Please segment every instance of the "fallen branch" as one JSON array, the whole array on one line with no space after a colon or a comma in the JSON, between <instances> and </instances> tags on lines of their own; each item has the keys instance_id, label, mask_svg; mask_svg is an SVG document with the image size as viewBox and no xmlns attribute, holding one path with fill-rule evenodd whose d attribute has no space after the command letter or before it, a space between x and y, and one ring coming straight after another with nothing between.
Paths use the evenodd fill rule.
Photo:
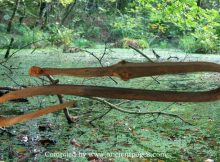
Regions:
<instances>
[{"instance_id":1,"label":"fallen branch","mask_svg":"<svg viewBox=\"0 0 220 162\"><path fill-rule=\"evenodd\" d=\"M14 43L14 38L12 37L6 51L4 58L7 59L10 53L10 51L12 47L13 41Z\"/></svg>"},{"instance_id":2,"label":"fallen branch","mask_svg":"<svg viewBox=\"0 0 220 162\"><path fill-rule=\"evenodd\" d=\"M146 55L138 49L133 46L129 45L129 47L133 49L137 52L142 56L146 58L149 62L154 63L154 61L152 60ZM152 76L150 77L159 84L161 83L157 80L157 79Z\"/></svg>"},{"instance_id":3,"label":"fallen branch","mask_svg":"<svg viewBox=\"0 0 220 162\"><path fill-rule=\"evenodd\" d=\"M15 134L11 132L4 128L1 128L0 126L0 129L1 131L6 133L11 136L17 136Z\"/></svg>"},{"instance_id":4,"label":"fallen branch","mask_svg":"<svg viewBox=\"0 0 220 162\"><path fill-rule=\"evenodd\" d=\"M96 59L97 59L97 60L101 66L102 67L103 67L102 60L104 56L106 53L106 48L107 48L105 44L105 47L103 55L102 54L101 58L99 58L93 53L87 50L83 49L81 50L83 51L90 54L92 56ZM116 84L118 84L116 80L114 80L111 76L107 76Z\"/></svg>"},{"instance_id":5,"label":"fallen branch","mask_svg":"<svg viewBox=\"0 0 220 162\"><path fill-rule=\"evenodd\" d=\"M147 76L151 76L169 74L187 73L190 72L220 72L220 65L218 64L207 62L181 62L175 63L177 62L149 63L134 63L123 61L120 62L114 65L107 67L103 67L75 68L45 68L35 67L35 66L30 68L29 73L31 76L54 75L76 76L79 77L94 77L113 76L118 77L125 81L134 78L142 77Z\"/></svg>"},{"instance_id":6,"label":"fallen branch","mask_svg":"<svg viewBox=\"0 0 220 162\"><path fill-rule=\"evenodd\" d=\"M0 116L0 127L7 127L15 124L18 123L33 119L49 113L57 111L65 108L71 106L75 105L77 103L74 101L69 101L71 102L66 102L62 104L51 106L48 107L40 110L37 110L37 111L26 114L13 117L4 117Z\"/></svg>"},{"instance_id":7,"label":"fallen branch","mask_svg":"<svg viewBox=\"0 0 220 162\"><path fill-rule=\"evenodd\" d=\"M0 103L2 103L12 99L24 98L33 96L42 95L55 95L60 94L69 95L73 95L85 97L97 97L110 98L118 99L141 100L155 101L168 102L204 102L220 100L220 88L214 90L199 92L180 92L168 91L146 90L139 89L121 88L109 87L95 86L73 85L50 85L46 86L42 86L27 88L20 90L8 93L0 97Z\"/></svg>"},{"instance_id":8,"label":"fallen branch","mask_svg":"<svg viewBox=\"0 0 220 162\"><path fill-rule=\"evenodd\" d=\"M149 62L154 63L154 61L152 60L142 52L138 49L134 47L131 45L128 46L137 52L142 56L148 60Z\"/></svg>"},{"instance_id":9,"label":"fallen branch","mask_svg":"<svg viewBox=\"0 0 220 162\"><path fill-rule=\"evenodd\" d=\"M113 109L111 108L108 109L108 110L99 116L94 118L95 119L90 120L89 122L93 127L94 125L92 123L97 120L99 120L103 118L105 116Z\"/></svg>"},{"instance_id":10,"label":"fallen branch","mask_svg":"<svg viewBox=\"0 0 220 162\"><path fill-rule=\"evenodd\" d=\"M168 113L160 111L150 111L142 112L132 111L126 110L115 105L101 98L93 97L90 98L98 101L107 105L112 109L109 110L114 109L121 112L126 113L139 115L156 114L159 116L161 115L174 117L179 119L185 123L186 123L190 125L193 125L178 115L176 114Z\"/></svg>"},{"instance_id":11,"label":"fallen branch","mask_svg":"<svg viewBox=\"0 0 220 162\"><path fill-rule=\"evenodd\" d=\"M2 96L10 91L14 91L22 89L21 87L0 87L0 96ZM19 99L11 100L9 101L18 102L27 102L29 101L25 98L21 98Z\"/></svg>"}]
</instances>

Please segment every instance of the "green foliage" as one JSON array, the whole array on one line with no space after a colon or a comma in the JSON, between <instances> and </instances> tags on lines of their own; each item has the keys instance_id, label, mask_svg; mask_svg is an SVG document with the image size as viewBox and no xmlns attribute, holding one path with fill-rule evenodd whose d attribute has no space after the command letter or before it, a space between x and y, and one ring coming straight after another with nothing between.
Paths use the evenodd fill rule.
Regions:
<instances>
[{"instance_id":1,"label":"green foliage","mask_svg":"<svg viewBox=\"0 0 220 162\"><path fill-rule=\"evenodd\" d=\"M21 48L26 45L29 44L31 44L32 41L33 43L33 39L31 34L30 33L26 33L25 35L20 36L16 37L16 38L13 44L13 48ZM32 45L25 47L27 48L31 48L31 46Z\"/></svg>"},{"instance_id":2,"label":"green foliage","mask_svg":"<svg viewBox=\"0 0 220 162\"><path fill-rule=\"evenodd\" d=\"M70 45L72 41L73 37L73 30L65 27L64 26L60 27L59 24L50 24L48 27L49 32L50 36L49 37L49 41L53 44L51 45L59 46L63 45L66 46Z\"/></svg>"},{"instance_id":3,"label":"green foliage","mask_svg":"<svg viewBox=\"0 0 220 162\"><path fill-rule=\"evenodd\" d=\"M21 24L16 23L16 24L13 25L12 29L13 33L21 35L25 35L24 34L32 32L31 30L27 25Z\"/></svg>"},{"instance_id":4,"label":"green foliage","mask_svg":"<svg viewBox=\"0 0 220 162\"><path fill-rule=\"evenodd\" d=\"M184 36L184 37L180 39L179 47L183 49L185 51L193 53L215 53L219 51L220 49L220 41L218 37L212 30L213 28L209 26L205 26L203 27L199 27L194 31L196 32L189 34L191 35Z\"/></svg>"},{"instance_id":5,"label":"green foliage","mask_svg":"<svg viewBox=\"0 0 220 162\"><path fill-rule=\"evenodd\" d=\"M62 5L65 6L66 6L73 2L75 0L59 0Z\"/></svg>"},{"instance_id":6,"label":"green foliage","mask_svg":"<svg viewBox=\"0 0 220 162\"><path fill-rule=\"evenodd\" d=\"M10 41L10 39L8 35L3 33L0 33L0 39L1 37L0 42L0 48L2 49L7 48L8 45Z\"/></svg>"},{"instance_id":7,"label":"green foliage","mask_svg":"<svg viewBox=\"0 0 220 162\"><path fill-rule=\"evenodd\" d=\"M187 0L183 1L169 0L170 1L162 0L151 0L147 1L143 0L137 0L130 3L130 7L128 11L133 14L128 15L136 20L134 24L139 27L143 31L147 30L149 33L153 33L157 38L157 39L169 41L169 40L178 39L178 37L182 37L191 33L193 33L192 35L196 40L195 47L193 49L189 48L190 51L200 52L203 53L212 52L217 50L218 46L219 37L216 37L216 34L219 35L219 28L220 24L219 21L220 17L218 11L213 9L204 9L198 6L197 5L196 1ZM190 39L188 38L183 38L180 40L182 44L181 47L185 46L184 43L184 39ZM142 21L139 21L135 19L141 17ZM126 29L126 24L120 27ZM208 29L201 31L200 27ZM208 34L202 35L201 33L204 32ZM161 42L160 40L156 42Z\"/></svg>"},{"instance_id":8,"label":"green foliage","mask_svg":"<svg viewBox=\"0 0 220 162\"><path fill-rule=\"evenodd\" d=\"M77 38L79 39L74 39L73 43L76 47L83 48L94 48L95 47L95 43L86 39L82 38Z\"/></svg>"},{"instance_id":9,"label":"green foliage","mask_svg":"<svg viewBox=\"0 0 220 162\"><path fill-rule=\"evenodd\" d=\"M11 47L14 48L24 48L22 47L29 48L36 48L34 47L40 48L44 47L47 45L49 45L43 41L39 41L42 40L47 40L48 34L44 32L39 28L38 27L31 29L27 26L23 24L14 24L13 28L12 29L13 33L12 34L8 34L5 29L5 31L4 32L5 26L0 24L0 31L2 26L2 29L0 43L0 48L7 48L7 47L9 44L11 37L13 37L15 41L13 42Z\"/></svg>"},{"instance_id":10,"label":"green foliage","mask_svg":"<svg viewBox=\"0 0 220 162\"><path fill-rule=\"evenodd\" d=\"M169 46L171 46L169 42L165 40L161 41L158 43L158 48L167 49L171 47Z\"/></svg>"},{"instance_id":11,"label":"green foliage","mask_svg":"<svg viewBox=\"0 0 220 162\"><path fill-rule=\"evenodd\" d=\"M182 49L186 52L190 52L194 53L195 51L196 42L195 38L189 35L185 35L187 36L183 36L180 40L179 43L179 47Z\"/></svg>"},{"instance_id":12,"label":"green foliage","mask_svg":"<svg viewBox=\"0 0 220 162\"><path fill-rule=\"evenodd\" d=\"M6 32L6 28L5 24L0 23L0 31L1 33L5 33Z\"/></svg>"},{"instance_id":13,"label":"green foliage","mask_svg":"<svg viewBox=\"0 0 220 162\"><path fill-rule=\"evenodd\" d=\"M14 48L23 48L25 45L25 48L34 48L36 47L41 48L46 46L48 44L44 42L46 41L39 41L41 40L45 40L47 39L47 35L39 28L35 28L31 30L27 30L26 32L26 28L23 28L22 26L22 28L17 31L19 31L23 34L22 35L18 35L15 39L15 41L12 46ZM34 43L35 42L37 43Z\"/></svg>"},{"instance_id":14,"label":"green foliage","mask_svg":"<svg viewBox=\"0 0 220 162\"><path fill-rule=\"evenodd\" d=\"M144 39L139 39L137 40L140 48L149 48L149 46L148 42Z\"/></svg>"},{"instance_id":15,"label":"green foliage","mask_svg":"<svg viewBox=\"0 0 220 162\"><path fill-rule=\"evenodd\" d=\"M15 2L11 0L0 0L0 21L0 48L6 48L10 42L11 36L15 38L12 48L19 48L41 39L48 39L52 45L68 47L72 45L82 48L93 48L95 43L90 40L101 41L105 38L110 42L117 41L114 47L127 48L131 45L137 48L146 48L150 47L169 48L174 41L179 40L179 47L187 52L200 53L218 52L220 48L220 24L219 5L216 0L203 1L201 6L196 5L196 0L105 0L78 0L76 4L72 9L73 0L60 0L56 1L50 0L36 1L21 1L12 26L12 34L6 34L7 24L12 14ZM133 107L135 111L146 111L147 104L147 110L157 111L164 110L168 113L178 114L195 125L189 126L176 119L167 117L146 115L134 117L134 115L121 113L113 110L98 120L92 120L103 114L102 110L104 106L97 102L85 101L86 99L78 98L77 109L70 109L71 113L81 117L74 126L75 130L70 128L62 114L58 116L53 114L13 127L17 134L28 133L27 137L35 134L40 137L52 133L53 138L58 142L49 148L51 152L65 151L74 152L69 144L71 139L66 137L74 137L82 147L78 147L76 151L94 151L101 152L105 151L116 152L155 152L168 154L167 161L203 161L207 158L219 159L220 135L219 128L220 102L200 103L188 103L171 105L164 103L155 103L144 101L139 101L123 103L123 107ZM15 70L17 75L13 75L14 79L28 85L33 82L26 75L26 69L35 64L43 67L47 59L47 66L54 67L61 63L63 67L91 66L91 60L78 64L84 55L61 54L65 57L57 57L59 50L44 52L40 49L37 58L30 59L32 50L24 50L19 53L16 58L12 58L13 67L21 67ZM132 80L128 82L118 81L118 86L133 87L137 86L142 88L149 84L151 89L164 89L171 88L176 91L184 90L200 90L212 86L216 87L218 82L216 76L207 74L201 80L201 74L186 74L188 75L168 76L158 84L147 77L139 80ZM0 153L6 161L16 161L20 159L7 159L10 157L7 152L9 145L15 146L16 151L30 149L29 145L21 145L17 138L12 138L3 132ZM112 80L99 78L88 80L77 78L79 83L95 85L114 86ZM53 122L52 132L40 132L37 127L30 127L30 125L44 125ZM134 51L123 49L116 49L115 52L119 55L130 55ZM42 99L42 104L54 103L58 100L51 95L51 99ZM38 42L25 48L46 47L46 43ZM1 84L8 86L12 79L2 76ZM31 105L39 105L39 99L30 98ZM47 2L41 16L39 12L42 2ZM75 77L73 80L64 78L62 82L75 83ZM5 108L15 108L15 104L7 103ZM41 151L48 147L39 146L39 142L35 142ZM37 158L45 161L45 156L38 154ZM67 19L63 25L59 24L67 14ZM64 127L60 132L60 126L56 124L55 120ZM87 121L92 121L96 127L91 126ZM17 22L24 16L23 23ZM121 161L128 161L128 158L121 158ZM87 107L95 111L89 111L89 116ZM29 157L28 151L24 156ZM1 74L5 73L1 67ZM67 159L72 162L76 159ZM109 34L113 39L108 39ZM94 52L100 53L100 49ZM66 99L72 99L69 95ZM29 131L23 131L29 127ZM5 51L1 50L3 56ZM24 106L19 104L18 108Z\"/></svg>"},{"instance_id":16,"label":"green foliage","mask_svg":"<svg viewBox=\"0 0 220 162\"><path fill-rule=\"evenodd\" d=\"M147 35L146 34L146 30L144 28L144 24L142 24L142 17L134 18L127 15L122 16L124 17L119 17L114 20L113 21L111 25L112 25L112 31L111 31L113 36L120 38L124 38L126 37L138 39L146 39Z\"/></svg>"},{"instance_id":17,"label":"green foliage","mask_svg":"<svg viewBox=\"0 0 220 162\"><path fill-rule=\"evenodd\" d=\"M27 43L33 41L32 28L38 27L42 29L44 37L48 37L52 45L61 46L69 46L73 42L73 38L83 38L101 43L105 40L109 42L116 42L124 38L128 38L138 40L148 40L149 44L156 47L163 48L175 47L177 40L179 39L179 46L186 51L203 53L216 52L219 50L220 31L220 16L218 11L220 4L216 0L204 1L200 4L197 4L197 1L187 0L178 1L174 0L106 0L102 1L96 0L89 1L83 0L78 1L72 0L57 0L59 1L45 0L41 2L46 2L40 11L40 2L27 0L24 5L20 5L16 14L12 28L13 34L18 37L16 46L20 47L22 43ZM6 33L7 24L11 17L15 3L12 1L2 1L3 6L0 6L1 19L0 32ZM187 38L194 44L187 46ZM142 41L143 46L145 49L148 45ZM86 44L86 40L79 43L77 44ZM29 12L24 13L25 10ZM207 33L204 35L200 33Z\"/></svg>"},{"instance_id":18,"label":"green foliage","mask_svg":"<svg viewBox=\"0 0 220 162\"><path fill-rule=\"evenodd\" d=\"M89 39L98 40L100 39L101 30L100 27L96 26L93 26L87 29L84 29L83 35L85 35L83 36Z\"/></svg>"},{"instance_id":19,"label":"green foliage","mask_svg":"<svg viewBox=\"0 0 220 162\"><path fill-rule=\"evenodd\" d=\"M75 0L59 0L60 3L65 7L74 1ZM48 3L52 2L52 0L43 0Z\"/></svg>"},{"instance_id":20,"label":"green foliage","mask_svg":"<svg viewBox=\"0 0 220 162\"><path fill-rule=\"evenodd\" d=\"M219 40L217 35L212 31L211 27L206 26L202 28L200 27L199 26L193 34L192 32L192 36L196 39L196 48L195 52L198 53L209 53L218 52L218 51L220 48L220 40Z\"/></svg>"},{"instance_id":21,"label":"green foliage","mask_svg":"<svg viewBox=\"0 0 220 162\"><path fill-rule=\"evenodd\" d=\"M120 40L114 44L113 45L114 48L131 48L128 46L132 46L136 48L143 48L141 49L148 48L149 46L149 45L147 41L143 39L136 39L128 38L124 38Z\"/></svg>"}]
</instances>

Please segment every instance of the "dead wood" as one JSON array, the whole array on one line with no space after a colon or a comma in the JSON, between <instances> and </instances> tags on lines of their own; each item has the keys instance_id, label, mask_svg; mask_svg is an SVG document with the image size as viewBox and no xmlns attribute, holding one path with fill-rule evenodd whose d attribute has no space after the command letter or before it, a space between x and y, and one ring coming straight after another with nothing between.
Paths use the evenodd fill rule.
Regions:
<instances>
[{"instance_id":1,"label":"dead wood","mask_svg":"<svg viewBox=\"0 0 220 162\"><path fill-rule=\"evenodd\" d=\"M15 124L18 123L33 119L49 113L57 111L65 108L71 106L73 106L77 103L74 101L69 101L71 102L66 102L62 104L51 106L45 108L40 110L22 115L10 117L6 117L0 116L0 127L7 127Z\"/></svg>"},{"instance_id":2,"label":"dead wood","mask_svg":"<svg viewBox=\"0 0 220 162\"><path fill-rule=\"evenodd\" d=\"M155 101L168 102L200 102L215 101L220 99L220 88L214 90L199 92L181 92L167 91L145 90L139 89L121 88L109 87L95 86L73 85L50 85L46 86L43 86L27 88L20 90L11 92L6 94L1 97L0 98L0 103L2 103L12 99L24 98L33 96L44 95L58 95L56 94L73 95L87 97L97 97L110 98L118 99L141 100Z\"/></svg>"},{"instance_id":3,"label":"dead wood","mask_svg":"<svg viewBox=\"0 0 220 162\"><path fill-rule=\"evenodd\" d=\"M140 77L151 76L169 74L187 73L192 72L220 72L220 65L215 63L205 62L174 62L152 63L135 63L123 61L120 62L114 65L107 67L100 67L78 68L45 68L35 67L35 66L30 68L29 73L31 76L52 75L63 75L67 76L88 77L94 77L113 76L118 77L125 81L131 79Z\"/></svg>"}]
</instances>

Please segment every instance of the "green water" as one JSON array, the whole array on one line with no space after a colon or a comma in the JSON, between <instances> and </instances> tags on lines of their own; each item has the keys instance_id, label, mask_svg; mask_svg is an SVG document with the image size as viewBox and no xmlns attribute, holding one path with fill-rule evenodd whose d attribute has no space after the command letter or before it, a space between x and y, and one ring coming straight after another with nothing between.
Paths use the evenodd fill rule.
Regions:
<instances>
[{"instance_id":1,"label":"green water","mask_svg":"<svg viewBox=\"0 0 220 162\"><path fill-rule=\"evenodd\" d=\"M62 111L44 116L36 119L7 128L7 130L10 134L0 130L0 160L7 161L29 160L44 161L51 161L54 159L59 159L63 161L87 161L90 159L98 157L107 161L113 159L116 161L137 161L139 156L143 160L153 160L160 159L166 161L177 161L181 160L186 161L193 159L198 162L208 158L218 161L220 157L219 151L220 149L220 101L203 103L171 103L140 101L107 100L112 103L117 104L122 108L132 111L162 111L179 115L187 121L193 124L193 127L176 118L159 115L140 115L128 114L112 110L98 120L94 120L102 115L109 110L109 107L97 101L85 98L72 96L65 96L66 101L72 99L77 100L77 107L69 109L71 115L79 117L75 123L68 124ZM14 55L5 65L13 68L13 74L5 68L1 66L0 71L0 86L11 86L26 85L30 86L48 84L45 77L41 77L41 79L28 76L28 70L31 66L52 67L90 67L100 66L96 59L87 53L62 53L60 49L48 49L44 50L37 50L32 53L32 50L24 50ZM116 78L117 84L109 78L92 78L86 79L74 77L54 77L64 84L72 84L97 85L119 87L129 87L147 89L167 90L198 91L207 90L219 87L219 75L214 73L195 73L197 74L177 75L172 75L161 76L157 78L158 82L154 81L151 77L145 78L139 78L127 81L122 81ZM0 114L9 115L17 115L36 110L37 109L58 103L57 96L29 97L29 103L15 103L9 102L0 105ZM115 49L104 56L103 61L104 65L114 64L123 59L131 61L146 61L131 50ZM220 56L216 55L188 55L187 60L203 60L219 62ZM185 54L174 50L158 51L163 61L170 56L177 56L181 59L185 58ZM101 56L103 51L99 49L92 50L97 56ZM154 59L150 51L146 51L150 57ZM1 59L5 51L1 51Z\"/></svg>"}]
</instances>

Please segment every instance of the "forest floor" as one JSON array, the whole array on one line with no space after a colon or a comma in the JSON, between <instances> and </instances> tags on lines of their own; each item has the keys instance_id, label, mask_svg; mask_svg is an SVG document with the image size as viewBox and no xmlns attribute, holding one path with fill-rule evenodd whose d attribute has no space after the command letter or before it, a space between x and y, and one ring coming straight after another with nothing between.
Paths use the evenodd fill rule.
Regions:
<instances>
[{"instance_id":1,"label":"forest floor","mask_svg":"<svg viewBox=\"0 0 220 162\"><path fill-rule=\"evenodd\" d=\"M14 135L11 135L0 130L0 160L6 161L10 159L17 161L23 159L30 159L38 161L51 161L54 159L63 159L63 161L87 161L99 157L106 161L111 159L122 162L142 160L149 161L159 160L170 161L203 161L208 158L220 161L220 101L201 103L171 103L140 101L108 100L110 102L130 111L152 111L156 110L179 115L187 121L194 125L190 125L176 118L159 115L140 115L128 114L112 110L102 117L101 116L109 110L109 107L97 101L81 97L65 96L66 101L72 99L77 100L77 107L68 109L73 116L78 116L78 120L72 124L68 124L62 111L44 116L30 121L12 126L6 130ZM12 73L2 66L0 69L0 86L14 86L25 85L29 86L47 84L46 78L36 78L28 76L28 70L31 66L50 67L96 67L100 65L96 58L90 54L85 52L73 53L62 53L61 49L40 49L38 50L23 50L15 54L5 65L14 68ZM204 91L220 87L220 75L216 73L196 73L192 74L187 74L156 76L156 81L150 77L133 79L126 82L114 77L114 81L107 77L86 79L75 77L57 77L61 84L72 84L138 88L159 90L190 91ZM58 103L56 96L30 97L28 103L19 103L9 102L0 105L0 114L9 115L17 115L32 111L38 108L44 107ZM165 61L207 61L220 63L220 55L206 54L207 55L195 54L187 54L175 49L167 50L155 50L161 56L157 60L150 50L143 50L144 53L156 62ZM102 60L103 66L108 66L123 60L138 62L143 62L147 60L136 52L130 49L112 49L111 51L107 51ZM99 58L103 55L104 49L88 49ZM5 50L0 51L0 58L3 58Z\"/></svg>"}]
</instances>

